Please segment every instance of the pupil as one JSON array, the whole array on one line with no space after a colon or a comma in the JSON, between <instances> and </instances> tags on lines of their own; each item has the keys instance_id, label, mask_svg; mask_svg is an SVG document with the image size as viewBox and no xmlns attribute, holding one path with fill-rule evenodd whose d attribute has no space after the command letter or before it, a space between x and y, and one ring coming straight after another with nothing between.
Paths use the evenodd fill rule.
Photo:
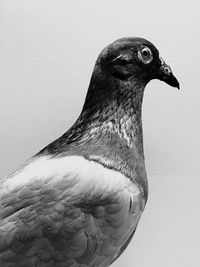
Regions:
<instances>
[{"instance_id":1,"label":"pupil","mask_svg":"<svg viewBox=\"0 0 200 267\"><path fill-rule=\"evenodd\" d=\"M149 55L149 51L147 50L143 50L143 55L146 57L150 56Z\"/></svg>"}]
</instances>

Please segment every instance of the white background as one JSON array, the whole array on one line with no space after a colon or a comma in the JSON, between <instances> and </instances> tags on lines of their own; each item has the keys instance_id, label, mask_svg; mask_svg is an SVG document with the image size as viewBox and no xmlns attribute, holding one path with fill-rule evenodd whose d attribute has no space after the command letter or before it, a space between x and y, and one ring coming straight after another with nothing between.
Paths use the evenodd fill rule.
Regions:
<instances>
[{"instance_id":1,"label":"white background","mask_svg":"<svg viewBox=\"0 0 200 267\"><path fill-rule=\"evenodd\" d=\"M126 251L113 266L118 267L136 266L141 267L189 267L200 267L200 177L199 173L200 157L200 123L199 119L200 103L200 79L199 66L200 58L199 15L200 11L198 1L125 1L104 0L99 1L33 0L0 0L0 7L0 176L6 175L25 160L66 131L76 119L82 107L95 60L102 48L116 39L125 36L137 36L147 38L156 45L165 61L171 66L181 85L180 91L159 81L153 81L147 86L143 106L143 117L145 152L150 191L147 205L133 240Z\"/></svg>"}]
</instances>

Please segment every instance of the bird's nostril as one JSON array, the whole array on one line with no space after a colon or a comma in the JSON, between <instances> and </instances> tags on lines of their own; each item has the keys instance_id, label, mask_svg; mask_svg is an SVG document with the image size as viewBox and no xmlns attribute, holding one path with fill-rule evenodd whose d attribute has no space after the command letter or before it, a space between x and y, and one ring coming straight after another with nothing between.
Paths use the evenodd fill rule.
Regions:
<instances>
[{"instance_id":1,"label":"bird's nostril","mask_svg":"<svg viewBox=\"0 0 200 267\"><path fill-rule=\"evenodd\" d=\"M170 67L167 65L162 66L161 68L165 74L170 75L171 71L172 72Z\"/></svg>"},{"instance_id":2,"label":"bird's nostril","mask_svg":"<svg viewBox=\"0 0 200 267\"><path fill-rule=\"evenodd\" d=\"M164 70L167 74L170 74L170 69L167 67L165 67Z\"/></svg>"}]
</instances>

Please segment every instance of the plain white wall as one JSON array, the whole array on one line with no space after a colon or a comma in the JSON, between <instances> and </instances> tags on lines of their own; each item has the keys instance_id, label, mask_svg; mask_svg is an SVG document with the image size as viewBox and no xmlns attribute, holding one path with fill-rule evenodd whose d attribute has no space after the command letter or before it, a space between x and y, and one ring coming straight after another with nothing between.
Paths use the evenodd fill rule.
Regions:
<instances>
[{"instance_id":1,"label":"plain white wall","mask_svg":"<svg viewBox=\"0 0 200 267\"><path fill-rule=\"evenodd\" d=\"M119 37L128 36L138 36L146 38L153 42L159 49L161 55L172 68L180 82L181 90L179 91L159 81L152 81L146 89L143 107L143 117L145 152L150 191L147 205L133 240L124 254L113 266L118 267L126 267L130 266L147 267L151 266L158 267L195 267L200 266L200 179L199 175L200 151L200 134L199 117L200 105L199 64L200 60L199 45L200 40L199 31L199 1L125 1L104 0L98 1L86 0L82 1L20 0L0 0L0 7L0 163L0 176L6 175L26 159L67 130L77 117L82 106L95 60L102 48Z\"/></svg>"}]
</instances>

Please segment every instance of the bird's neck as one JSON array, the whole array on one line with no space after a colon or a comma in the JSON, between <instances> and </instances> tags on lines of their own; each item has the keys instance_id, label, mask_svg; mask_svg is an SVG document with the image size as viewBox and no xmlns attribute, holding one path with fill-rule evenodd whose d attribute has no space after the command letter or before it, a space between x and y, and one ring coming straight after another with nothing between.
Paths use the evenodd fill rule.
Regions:
<instances>
[{"instance_id":1,"label":"bird's neck","mask_svg":"<svg viewBox=\"0 0 200 267\"><path fill-rule=\"evenodd\" d=\"M80 116L73 126L62 136L39 152L38 154L49 154L56 155L64 153L68 150L68 154L76 153L77 149L80 155L81 151L81 147L84 147L84 153L88 152L93 154L109 146L113 152L116 148L119 153L124 153L124 155L131 155L139 160L144 159L143 148L143 140L142 125L141 112L143 96L145 84L134 83L133 81L120 84L116 83L111 85L107 83L103 85L100 81L96 83L91 81L90 85L84 106ZM129 153L126 152L128 148Z\"/></svg>"},{"instance_id":2,"label":"bird's neck","mask_svg":"<svg viewBox=\"0 0 200 267\"><path fill-rule=\"evenodd\" d=\"M91 112L89 104L90 100L86 98L86 102L88 106L84 106L84 107L79 119L79 122L87 122L86 130L83 136L87 139L93 140L101 138L107 136L116 136L120 139L126 144L128 148L132 149L137 150L139 156L144 157L143 150L143 138L142 125L141 112L144 89L145 85L141 85L135 84L132 82L129 84L123 84L124 86L120 85L120 92L116 93L117 94L113 93L112 97L109 100L106 96L103 102L101 98L96 103L95 108L93 104L91 106L93 107Z\"/></svg>"}]
</instances>

